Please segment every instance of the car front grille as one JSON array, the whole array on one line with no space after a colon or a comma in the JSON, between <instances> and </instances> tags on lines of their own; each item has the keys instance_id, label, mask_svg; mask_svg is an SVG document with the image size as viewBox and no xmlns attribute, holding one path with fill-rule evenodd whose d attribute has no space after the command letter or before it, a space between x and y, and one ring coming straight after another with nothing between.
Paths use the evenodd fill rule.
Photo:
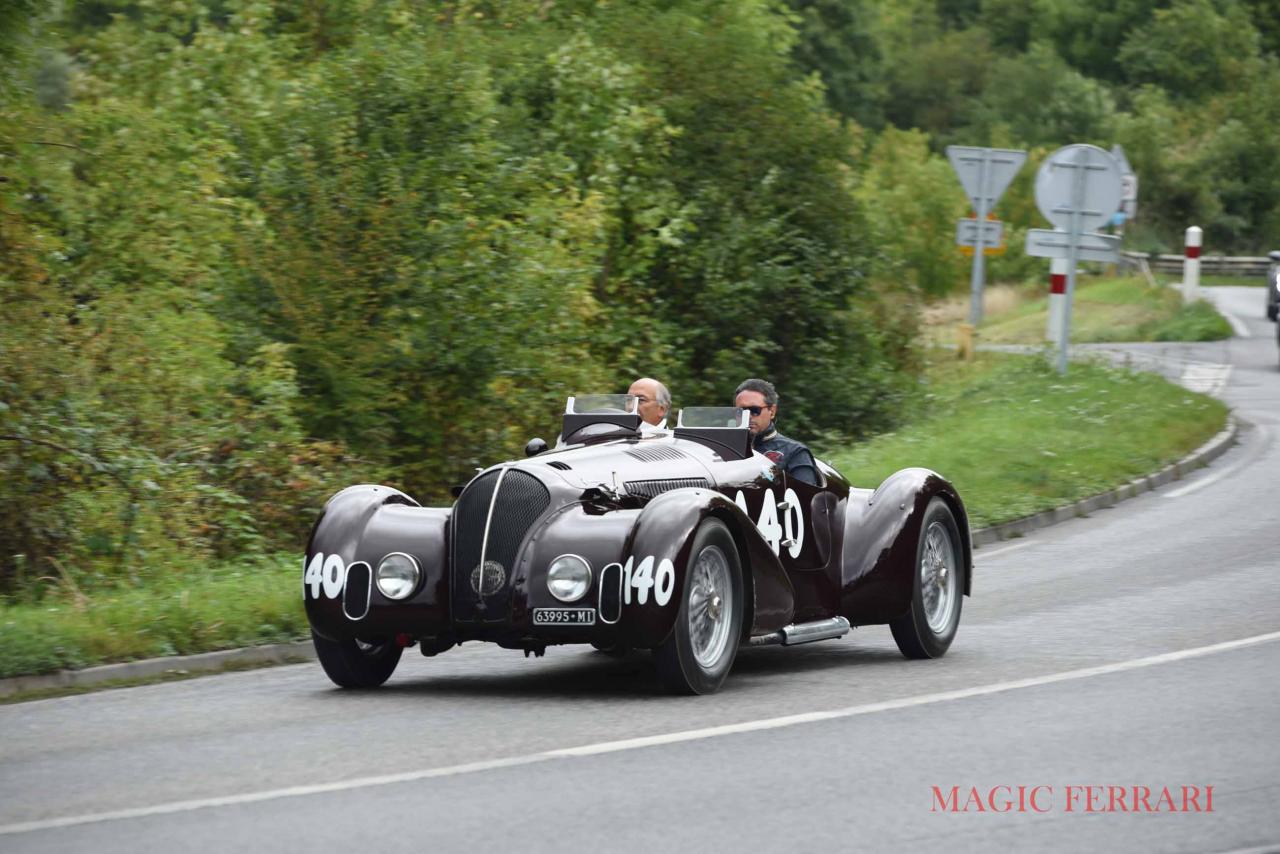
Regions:
<instances>
[{"instance_id":1,"label":"car front grille","mask_svg":"<svg viewBox=\"0 0 1280 854\"><path fill-rule=\"evenodd\" d=\"M524 471L509 468L487 473L470 484L460 497L453 511L454 544L451 581L453 616L456 621L500 621L508 618L511 584L520 547L529 529L546 510L550 502L550 494L538 479Z\"/></svg>"}]
</instances>

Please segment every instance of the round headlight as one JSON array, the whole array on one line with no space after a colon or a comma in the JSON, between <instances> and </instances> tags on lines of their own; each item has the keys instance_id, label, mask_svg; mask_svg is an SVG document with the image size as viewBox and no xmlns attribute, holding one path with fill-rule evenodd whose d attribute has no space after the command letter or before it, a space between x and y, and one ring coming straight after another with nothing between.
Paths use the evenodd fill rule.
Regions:
<instances>
[{"instance_id":1,"label":"round headlight","mask_svg":"<svg viewBox=\"0 0 1280 854\"><path fill-rule=\"evenodd\" d=\"M590 566L585 559L576 555L565 554L552 561L547 572L547 584L549 592L557 599L564 602L573 602L582 598L587 592L591 584L592 574Z\"/></svg>"},{"instance_id":2,"label":"round headlight","mask_svg":"<svg viewBox=\"0 0 1280 854\"><path fill-rule=\"evenodd\" d=\"M376 583L381 593L390 599L401 600L409 597L417 588L421 575L417 562L412 556L399 552L386 555L379 564L376 573Z\"/></svg>"}]
</instances>

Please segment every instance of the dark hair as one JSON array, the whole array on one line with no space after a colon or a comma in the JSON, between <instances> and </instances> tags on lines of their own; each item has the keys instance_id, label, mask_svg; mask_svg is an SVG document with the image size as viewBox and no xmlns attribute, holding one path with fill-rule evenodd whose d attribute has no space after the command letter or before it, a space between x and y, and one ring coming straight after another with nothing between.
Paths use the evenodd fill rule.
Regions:
<instances>
[{"instance_id":1,"label":"dark hair","mask_svg":"<svg viewBox=\"0 0 1280 854\"><path fill-rule=\"evenodd\" d=\"M776 389L773 384L765 380L756 378L750 378L743 381L737 388L734 394L734 399L744 391L752 391L760 393L764 397L766 406L776 406L779 398Z\"/></svg>"}]
</instances>

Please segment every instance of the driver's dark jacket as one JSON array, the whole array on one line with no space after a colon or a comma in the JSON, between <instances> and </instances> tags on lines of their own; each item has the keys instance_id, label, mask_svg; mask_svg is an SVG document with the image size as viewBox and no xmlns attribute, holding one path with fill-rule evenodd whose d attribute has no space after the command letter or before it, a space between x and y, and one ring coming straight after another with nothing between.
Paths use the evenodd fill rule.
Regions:
<instances>
[{"instance_id":1,"label":"driver's dark jacket","mask_svg":"<svg viewBox=\"0 0 1280 854\"><path fill-rule=\"evenodd\" d=\"M804 444L780 435L771 422L769 427L754 438L753 446L755 450L767 456L781 467L788 476L815 486L819 485L819 478L814 457Z\"/></svg>"}]
</instances>

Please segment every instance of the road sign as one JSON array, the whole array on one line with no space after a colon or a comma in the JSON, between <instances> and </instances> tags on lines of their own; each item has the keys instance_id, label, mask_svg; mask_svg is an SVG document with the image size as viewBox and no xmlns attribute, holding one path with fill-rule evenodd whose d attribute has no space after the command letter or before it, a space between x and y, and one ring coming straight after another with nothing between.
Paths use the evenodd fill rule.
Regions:
<instances>
[{"instance_id":1,"label":"road sign","mask_svg":"<svg viewBox=\"0 0 1280 854\"><path fill-rule=\"evenodd\" d=\"M1082 144L1066 146L1053 153L1042 165L1037 175L1035 190L1036 205L1052 224L1064 230L1073 230L1073 220L1078 216L1076 227L1081 231L1091 230L1105 224L1119 207L1122 193L1120 171L1114 159L1105 151L1095 146ZM1080 182L1080 196L1076 195L1078 173L1085 176Z\"/></svg>"},{"instance_id":2,"label":"road sign","mask_svg":"<svg viewBox=\"0 0 1280 854\"><path fill-rule=\"evenodd\" d=\"M1133 219L1136 215L1136 210L1138 194L1138 177L1129 163L1122 147L1116 143L1110 153L1115 160L1120 171L1122 188L1121 197L1121 207L1126 219Z\"/></svg>"},{"instance_id":3,"label":"road sign","mask_svg":"<svg viewBox=\"0 0 1280 854\"><path fill-rule=\"evenodd\" d=\"M1132 174L1133 170L1128 161L1124 151L1121 145L1115 144L1110 151L1110 153L1122 175L1125 174Z\"/></svg>"},{"instance_id":4,"label":"road sign","mask_svg":"<svg viewBox=\"0 0 1280 854\"><path fill-rule=\"evenodd\" d=\"M1092 229L1105 224L1119 208L1122 192L1119 167L1112 156L1095 145L1077 144L1061 148L1046 159L1037 173L1035 192L1038 208L1059 230L1034 229L1028 232L1026 248L1029 255L1067 258L1066 296L1059 339L1059 373L1065 374L1067 369L1072 305L1074 294L1077 262L1081 259L1111 261L1117 259L1119 238L1093 233Z\"/></svg>"},{"instance_id":5,"label":"road sign","mask_svg":"<svg viewBox=\"0 0 1280 854\"><path fill-rule=\"evenodd\" d=\"M946 150L949 159L971 201L977 220L985 222L995 203L1003 193L1026 160L1026 151L962 146L948 146ZM988 241L986 233L987 226L973 228L973 244L966 244L960 240L961 232L957 232L957 242L974 247L971 277L971 293L970 324L977 326L982 318L982 294L984 283L984 258Z\"/></svg>"},{"instance_id":6,"label":"road sign","mask_svg":"<svg viewBox=\"0 0 1280 854\"><path fill-rule=\"evenodd\" d=\"M1075 241L1076 259L1113 263L1118 261L1121 239L1117 236L1095 233L1080 233ZM1030 229L1027 234L1026 253L1034 257L1067 258L1071 247L1070 234L1064 230Z\"/></svg>"},{"instance_id":7,"label":"road sign","mask_svg":"<svg viewBox=\"0 0 1280 854\"><path fill-rule=\"evenodd\" d=\"M971 218L963 218L958 221L956 241L959 246L973 247L978 245L979 237L978 220ZM1003 224L1000 220L984 220L981 232L981 242L985 247L994 248L1003 242Z\"/></svg>"},{"instance_id":8,"label":"road sign","mask_svg":"<svg viewBox=\"0 0 1280 854\"><path fill-rule=\"evenodd\" d=\"M947 146L946 152L951 163L971 201L973 209L979 211L983 217L990 211L1025 162L1027 155L1025 151L959 146Z\"/></svg>"}]
</instances>

